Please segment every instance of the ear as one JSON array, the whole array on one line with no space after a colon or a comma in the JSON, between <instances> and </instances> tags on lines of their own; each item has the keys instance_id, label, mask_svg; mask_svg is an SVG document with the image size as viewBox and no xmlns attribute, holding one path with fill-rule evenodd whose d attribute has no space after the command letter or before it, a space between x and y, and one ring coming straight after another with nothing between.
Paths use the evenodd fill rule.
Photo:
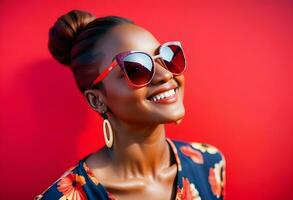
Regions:
<instances>
[{"instance_id":1,"label":"ear","mask_svg":"<svg viewBox=\"0 0 293 200\"><path fill-rule=\"evenodd\" d=\"M97 90L93 90L89 89L84 92L84 96L86 101L91 108L96 111L100 113L102 113L106 111L107 109L107 107L105 103L105 97L101 91Z\"/></svg>"}]
</instances>

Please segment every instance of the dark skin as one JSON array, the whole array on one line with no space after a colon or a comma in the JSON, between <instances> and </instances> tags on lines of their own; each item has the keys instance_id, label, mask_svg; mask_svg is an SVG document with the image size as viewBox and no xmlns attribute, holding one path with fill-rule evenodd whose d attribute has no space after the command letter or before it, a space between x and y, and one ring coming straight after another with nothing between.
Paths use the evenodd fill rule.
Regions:
<instances>
[{"instance_id":1,"label":"dark skin","mask_svg":"<svg viewBox=\"0 0 293 200\"><path fill-rule=\"evenodd\" d=\"M122 72L118 66L103 80L104 90L86 90L84 94L89 105L96 111L100 113L106 110L114 133L114 144L110 150L106 147L87 158L86 163L99 181L113 196L119 200L134 199L146 199L159 200L174 199L176 194L176 184L177 166L171 150L166 140L164 123L178 123L183 117L185 113L183 104L184 84L184 75L174 76L160 64L160 60L156 60L155 65L155 74L153 79L149 85L139 88L134 88L129 85ZM123 24L115 27L104 37L97 47L97 51L102 51L105 55L99 66L101 66L99 72L103 71L113 58L118 53L130 50L139 50L154 55L161 43L148 31L136 25L130 24ZM151 101L147 98L160 88L176 87L178 98L176 102L164 104Z\"/></svg>"}]
</instances>

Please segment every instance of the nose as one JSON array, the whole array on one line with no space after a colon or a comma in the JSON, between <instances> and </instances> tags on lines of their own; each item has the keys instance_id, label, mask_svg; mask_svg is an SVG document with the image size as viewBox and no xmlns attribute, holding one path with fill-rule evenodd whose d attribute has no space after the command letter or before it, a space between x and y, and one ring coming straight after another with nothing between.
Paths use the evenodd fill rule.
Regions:
<instances>
[{"instance_id":1,"label":"nose","mask_svg":"<svg viewBox=\"0 0 293 200\"><path fill-rule=\"evenodd\" d=\"M151 82L153 85L160 84L167 82L171 79L173 78L173 74L166 68L164 62L159 58L157 59L156 59L154 63L155 71L154 76Z\"/></svg>"}]
</instances>

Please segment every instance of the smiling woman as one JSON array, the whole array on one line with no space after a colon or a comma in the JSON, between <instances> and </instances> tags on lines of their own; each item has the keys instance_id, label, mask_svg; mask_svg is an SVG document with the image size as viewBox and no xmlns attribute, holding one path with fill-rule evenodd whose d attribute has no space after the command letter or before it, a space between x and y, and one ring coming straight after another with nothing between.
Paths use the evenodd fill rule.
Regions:
<instances>
[{"instance_id":1,"label":"smiling woman","mask_svg":"<svg viewBox=\"0 0 293 200\"><path fill-rule=\"evenodd\" d=\"M104 133L106 144L101 150L88 155L67 171L60 178L35 199L66 199L71 200L94 199L143 199L164 200L168 199L185 200L206 200L223 199L225 180L225 161L222 155L215 147L205 144L174 141L166 138L164 124L171 123L180 123L185 113L183 102L184 88L184 72L186 68L185 56L181 43L177 41L161 43L148 31L128 19L115 16L110 16L98 18L85 11L74 10L61 16L50 30L49 49L54 58L63 64L69 66L73 73L78 86L89 106L104 118Z\"/></svg>"}]
</instances>

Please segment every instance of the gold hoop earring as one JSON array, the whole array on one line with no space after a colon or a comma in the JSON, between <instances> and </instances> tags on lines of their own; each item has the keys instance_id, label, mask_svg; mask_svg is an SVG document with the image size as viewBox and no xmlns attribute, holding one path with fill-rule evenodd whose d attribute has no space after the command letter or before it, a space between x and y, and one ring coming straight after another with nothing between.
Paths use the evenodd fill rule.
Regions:
<instances>
[{"instance_id":1,"label":"gold hoop earring","mask_svg":"<svg viewBox=\"0 0 293 200\"><path fill-rule=\"evenodd\" d=\"M103 130L105 142L107 147L110 148L114 145L113 144L114 141L112 128L107 116L106 113L103 113L104 120L103 123ZM109 138L108 136L109 134Z\"/></svg>"}]
</instances>

